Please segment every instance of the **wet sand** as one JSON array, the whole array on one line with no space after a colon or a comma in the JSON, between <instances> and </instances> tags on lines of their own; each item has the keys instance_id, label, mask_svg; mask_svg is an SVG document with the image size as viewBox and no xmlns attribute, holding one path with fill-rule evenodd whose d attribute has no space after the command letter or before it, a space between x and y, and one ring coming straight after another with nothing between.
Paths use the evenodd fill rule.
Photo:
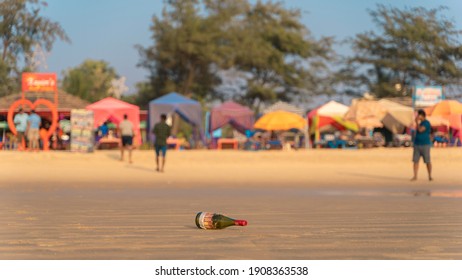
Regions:
<instances>
[{"instance_id":1,"label":"wet sand","mask_svg":"<svg viewBox=\"0 0 462 280\"><path fill-rule=\"evenodd\" d=\"M432 149L435 182L427 182L423 164L418 182L410 182L412 149L332 150L320 150L289 152L183 151L169 152L165 174L155 172L153 151L135 151L133 165L118 161L118 151L107 151L90 154L74 154L65 152L25 153L0 151L0 259L462 259L462 148ZM198 230L193 220L198 211L220 212L235 218L248 219L248 227L235 227L217 231Z\"/></svg>"}]
</instances>

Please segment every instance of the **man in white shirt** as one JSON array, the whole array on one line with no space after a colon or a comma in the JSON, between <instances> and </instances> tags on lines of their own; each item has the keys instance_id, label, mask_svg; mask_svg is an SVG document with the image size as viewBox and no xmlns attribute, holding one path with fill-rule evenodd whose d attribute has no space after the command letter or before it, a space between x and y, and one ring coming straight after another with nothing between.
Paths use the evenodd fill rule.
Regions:
<instances>
[{"instance_id":1,"label":"man in white shirt","mask_svg":"<svg viewBox=\"0 0 462 280\"><path fill-rule=\"evenodd\" d=\"M119 135L120 133L122 139L121 148L121 161L124 161L124 151L126 147L128 149L129 157L129 163L132 163L132 157L133 141L134 131L132 122L128 120L128 118L127 114L124 115L124 119L119 125Z\"/></svg>"},{"instance_id":2,"label":"man in white shirt","mask_svg":"<svg viewBox=\"0 0 462 280\"><path fill-rule=\"evenodd\" d=\"M18 147L19 150L25 150L25 142L26 144L25 134L27 129L28 123L28 118L29 118L28 114L24 112L23 108L20 108L18 112L15 116L13 121L16 128L17 133L16 136L16 140Z\"/></svg>"}]
</instances>

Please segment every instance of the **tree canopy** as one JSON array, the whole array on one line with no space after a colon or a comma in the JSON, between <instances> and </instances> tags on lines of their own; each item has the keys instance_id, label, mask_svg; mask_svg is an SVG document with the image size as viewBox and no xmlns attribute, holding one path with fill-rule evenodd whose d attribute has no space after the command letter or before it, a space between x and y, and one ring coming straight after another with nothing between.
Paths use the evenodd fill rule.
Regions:
<instances>
[{"instance_id":1,"label":"tree canopy","mask_svg":"<svg viewBox=\"0 0 462 280\"><path fill-rule=\"evenodd\" d=\"M302 98L308 95L324 93L323 78L320 73L327 70L326 62L332 59L333 53L331 47L333 38L324 38L317 40L312 37L308 28L301 23L301 11L296 9L292 10L284 8L282 3L259 2L247 9L244 20L237 28L237 53L235 63L235 68L250 74L247 79L246 93L243 98L249 105L253 105L257 102L273 102L277 100L289 101L295 98Z\"/></svg>"},{"instance_id":2,"label":"tree canopy","mask_svg":"<svg viewBox=\"0 0 462 280\"><path fill-rule=\"evenodd\" d=\"M38 46L47 51L51 50L54 43L57 39L63 40L68 42L70 41L60 24L45 17L41 16L41 10L48 5L45 1L33 0L1 0L0 6L0 96L12 93L18 89L20 73L24 71L33 71L33 64L30 59L35 47Z\"/></svg>"},{"instance_id":3,"label":"tree canopy","mask_svg":"<svg viewBox=\"0 0 462 280\"><path fill-rule=\"evenodd\" d=\"M212 32L213 26L207 23L205 18L199 14L199 8L198 1L191 0L181 1L172 0L166 1L167 5L164 9L161 18L154 16L151 29L154 45L146 48L138 46L141 57L140 65L150 71L150 86L154 91L140 91L146 95L140 96L141 101L145 102L151 99L165 94L174 91L184 94L195 93L196 97L205 97L219 81L211 67L216 61L216 47L217 43ZM140 85L144 90L149 87Z\"/></svg>"},{"instance_id":4,"label":"tree canopy","mask_svg":"<svg viewBox=\"0 0 462 280\"><path fill-rule=\"evenodd\" d=\"M119 77L116 72L117 71L105 61L99 60L85 60L83 63L76 67L69 69L63 73L62 86L63 90L90 102L94 102L106 97L114 95L114 89L112 88ZM119 95L114 97L120 97Z\"/></svg>"},{"instance_id":5,"label":"tree canopy","mask_svg":"<svg viewBox=\"0 0 462 280\"><path fill-rule=\"evenodd\" d=\"M314 39L307 28L300 22L301 12L297 10L285 9L281 3L265 2L258 1L254 5L245 0L183 0L169 0L160 17L153 17L152 31L154 44L146 48L138 46L141 56L140 66L149 70L150 76L149 85L140 85L140 104L171 91L176 91L187 95L192 94L200 100L218 99L222 97L218 87L222 82L220 71L231 69L241 72L246 82L240 99L250 105L282 99L286 100L319 91L324 79L318 74L327 68L323 61L329 59L332 54L331 38Z\"/></svg>"},{"instance_id":6,"label":"tree canopy","mask_svg":"<svg viewBox=\"0 0 462 280\"><path fill-rule=\"evenodd\" d=\"M420 7L401 9L382 5L378 5L376 9L369 12L378 31L370 31L359 34L352 40L354 54L349 60L349 71L354 71L358 74L354 77L368 86L369 90L378 97L393 96L402 96L410 93L412 87L418 85L441 85L445 86L460 85L462 76L461 62L462 58L462 46L459 40L459 36L462 32L456 29L454 22L443 15L444 7L429 9Z\"/></svg>"}]
</instances>

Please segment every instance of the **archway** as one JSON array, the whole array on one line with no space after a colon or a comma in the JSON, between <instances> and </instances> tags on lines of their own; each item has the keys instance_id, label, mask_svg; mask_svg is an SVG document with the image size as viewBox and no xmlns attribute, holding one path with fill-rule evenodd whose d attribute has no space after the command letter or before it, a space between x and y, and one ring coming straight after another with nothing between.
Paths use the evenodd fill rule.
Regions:
<instances>
[{"instance_id":1,"label":"archway","mask_svg":"<svg viewBox=\"0 0 462 280\"><path fill-rule=\"evenodd\" d=\"M23 73L22 78L22 98L12 103L8 111L7 119L9 127L13 134L17 136L17 131L13 119L15 110L20 106L24 107L28 106L31 110L36 108L40 105L43 105L49 108L52 116L50 128L47 130L46 137L42 138L44 151L49 149L48 140L56 130L58 126L58 95L56 79L56 73ZM54 92L54 103L45 99L38 99L33 102L25 98L25 92Z\"/></svg>"}]
</instances>

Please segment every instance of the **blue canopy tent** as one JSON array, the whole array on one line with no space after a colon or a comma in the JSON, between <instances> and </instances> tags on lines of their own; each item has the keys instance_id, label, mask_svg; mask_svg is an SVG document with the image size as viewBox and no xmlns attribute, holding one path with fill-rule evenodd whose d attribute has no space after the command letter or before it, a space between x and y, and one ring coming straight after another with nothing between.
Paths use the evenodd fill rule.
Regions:
<instances>
[{"instance_id":1,"label":"blue canopy tent","mask_svg":"<svg viewBox=\"0 0 462 280\"><path fill-rule=\"evenodd\" d=\"M148 122L149 132L151 132L155 124L159 121L162 114L166 114L176 113L185 121L192 125L194 129L194 136L196 141L199 140L204 142L204 131L202 117L202 109L200 103L177 93L173 92L153 100L149 102L148 113ZM150 133L152 141L153 135Z\"/></svg>"}]
</instances>

